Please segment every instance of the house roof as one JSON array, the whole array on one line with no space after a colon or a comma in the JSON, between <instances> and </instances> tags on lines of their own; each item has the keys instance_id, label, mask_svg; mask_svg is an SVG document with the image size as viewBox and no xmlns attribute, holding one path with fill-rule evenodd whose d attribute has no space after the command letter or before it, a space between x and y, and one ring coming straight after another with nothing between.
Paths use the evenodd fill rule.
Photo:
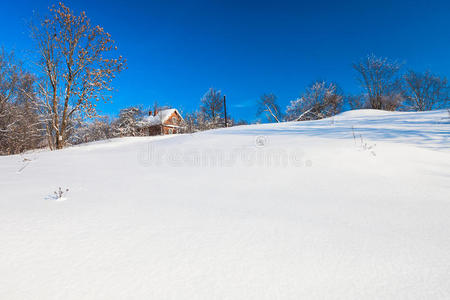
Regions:
<instances>
[{"instance_id":1,"label":"house roof","mask_svg":"<svg viewBox=\"0 0 450 300\"><path fill-rule=\"evenodd\" d=\"M163 124L169 119L171 115L175 112L183 119L181 115L178 111L177 109L165 109L160 111L155 115L150 115L143 118L139 125L141 127L145 127L159 125Z\"/></svg>"},{"instance_id":2,"label":"house roof","mask_svg":"<svg viewBox=\"0 0 450 300\"><path fill-rule=\"evenodd\" d=\"M179 114L177 110L175 109L166 109L158 112L158 114L160 117L162 123L163 123L168 120L171 115L175 112L177 112Z\"/></svg>"}]
</instances>

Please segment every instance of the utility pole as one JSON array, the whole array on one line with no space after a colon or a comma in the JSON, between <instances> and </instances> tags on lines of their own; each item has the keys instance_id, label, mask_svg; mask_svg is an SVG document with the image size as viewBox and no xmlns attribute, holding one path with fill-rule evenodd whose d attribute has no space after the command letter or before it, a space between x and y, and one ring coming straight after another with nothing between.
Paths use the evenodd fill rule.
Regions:
<instances>
[{"instance_id":1,"label":"utility pole","mask_svg":"<svg viewBox=\"0 0 450 300\"><path fill-rule=\"evenodd\" d=\"M227 116L226 101L226 97L224 94L223 101L224 106L225 122L225 127L227 127Z\"/></svg>"}]
</instances>

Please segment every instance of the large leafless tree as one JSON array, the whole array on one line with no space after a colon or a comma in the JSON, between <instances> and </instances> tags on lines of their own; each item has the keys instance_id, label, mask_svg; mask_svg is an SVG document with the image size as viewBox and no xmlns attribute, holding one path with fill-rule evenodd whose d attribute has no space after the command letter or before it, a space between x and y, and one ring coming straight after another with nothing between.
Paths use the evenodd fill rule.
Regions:
<instances>
[{"instance_id":1,"label":"large leafless tree","mask_svg":"<svg viewBox=\"0 0 450 300\"><path fill-rule=\"evenodd\" d=\"M446 106L449 101L449 86L447 78L435 75L428 71L423 73L419 73L414 71L409 71L404 76L406 104L413 109L419 111L423 111L441 108Z\"/></svg>"},{"instance_id":2,"label":"large leafless tree","mask_svg":"<svg viewBox=\"0 0 450 300\"><path fill-rule=\"evenodd\" d=\"M353 67L356 71L358 75L358 80L364 90L367 97L368 107L374 109L394 110L401 104L402 100L401 85L398 77L401 65L397 61L392 61L386 58L378 57L374 55L370 55L355 63L354 62Z\"/></svg>"},{"instance_id":3,"label":"large leafless tree","mask_svg":"<svg viewBox=\"0 0 450 300\"><path fill-rule=\"evenodd\" d=\"M115 76L125 67L125 61L123 57L114 54L117 48L110 35L100 26L93 25L84 12L77 14L61 2L58 6L54 6L49 9L49 15L31 24L31 34L36 43L37 50L40 56L38 66L45 79L40 86L41 96L43 100L43 106L49 117L47 127L50 147L58 149L64 147L67 139L68 128L71 118L76 114L89 118L97 116L96 107L96 101L108 101L111 96L112 87L111 83Z\"/></svg>"}]
</instances>

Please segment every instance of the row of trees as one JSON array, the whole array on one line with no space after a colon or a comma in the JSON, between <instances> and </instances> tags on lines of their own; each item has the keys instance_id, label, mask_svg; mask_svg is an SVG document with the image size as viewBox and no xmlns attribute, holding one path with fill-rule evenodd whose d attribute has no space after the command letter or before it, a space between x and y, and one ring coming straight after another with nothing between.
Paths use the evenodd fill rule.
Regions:
<instances>
[{"instance_id":1,"label":"row of trees","mask_svg":"<svg viewBox=\"0 0 450 300\"><path fill-rule=\"evenodd\" d=\"M366 108L388 110L404 110L423 111L448 107L450 90L448 80L444 77L432 73L428 71L422 73L410 70L405 73L401 73L401 66L398 62L370 55L352 65L357 75L358 81L364 93L358 95L345 95L340 87L335 82L317 81L308 86L299 98L290 102L284 115L277 102L275 94L263 94L258 101L257 115L265 115L269 121L276 122L283 120L308 120L319 119L332 116L342 111L345 105L352 109Z\"/></svg>"},{"instance_id":2,"label":"row of trees","mask_svg":"<svg viewBox=\"0 0 450 300\"><path fill-rule=\"evenodd\" d=\"M120 136L133 136L142 134L138 124L148 112L139 107L130 107L120 111L118 118L111 120L99 116L95 107L99 101L109 102L113 90L112 81L126 66L126 60L116 53L117 47L111 37L102 27L93 25L84 12L77 14L61 3L50 8L47 16L36 19L30 24L31 36L35 43L36 57L32 64L35 68L31 73L11 54L2 49L0 53L0 154L13 154L41 147L60 149L67 145ZM278 122L285 120L311 120L332 116L340 112L347 105L350 109L367 108L391 110L429 110L449 106L449 87L447 79L429 72L420 73L413 71L402 73L400 63L371 55L352 65L364 92L359 95L346 96L335 82L317 81L308 86L298 99L291 101L284 113L278 104L276 95L263 94L258 102L258 114L267 116L268 120ZM246 124L246 121L235 121L226 114L225 99L221 91L211 88L203 96L198 110L184 115L186 132L192 132L227 126Z\"/></svg>"},{"instance_id":3,"label":"row of trees","mask_svg":"<svg viewBox=\"0 0 450 300\"><path fill-rule=\"evenodd\" d=\"M83 106L83 98L76 98L76 102L84 109L78 109L74 106L57 104L58 110L53 110L53 102L46 97L40 98L43 91L40 81L14 60L14 55L1 51L0 56L0 150L2 154L19 153L26 150L44 146L58 149L58 134L63 132L63 144L76 144L116 137L145 135L139 124L149 111L138 107L129 107L121 110L117 118L112 120L98 116L92 121L87 121L84 114L94 111L95 104ZM329 117L341 112L346 104L352 109L366 108L390 110L415 110L420 111L446 107L449 103L449 88L447 79L428 72L420 73L410 71L399 75L400 65L385 58L378 58L372 55L353 65L364 91L361 95L346 96L335 82L317 81L308 86L298 99L291 101L283 113L274 94L263 94L258 101L258 115L265 114L270 121L279 122L285 120L292 121L313 120ZM203 96L198 110L184 115L185 121L185 132L193 132L217 128L225 126L224 96L220 90L211 88ZM229 117L226 126L248 124L244 121L236 121ZM156 102L152 110L160 110L168 107L159 107ZM66 118L63 112L67 109L68 113Z\"/></svg>"}]
</instances>

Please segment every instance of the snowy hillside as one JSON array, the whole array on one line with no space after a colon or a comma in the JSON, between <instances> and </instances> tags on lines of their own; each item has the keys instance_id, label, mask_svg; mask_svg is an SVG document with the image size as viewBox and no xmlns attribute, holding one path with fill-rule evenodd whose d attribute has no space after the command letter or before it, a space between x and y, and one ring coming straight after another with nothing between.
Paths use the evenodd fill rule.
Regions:
<instances>
[{"instance_id":1,"label":"snowy hillside","mask_svg":"<svg viewBox=\"0 0 450 300\"><path fill-rule=\"evenodd\" d=\"M116 139L49 152L45 151L0 158L0 298L5 299L386 299L450 299L450 123L448 111L414 113L361 110L343 113L335 118L317 121L241 126L189 135ZM61 187L64 196L58 200L54 194Z\"/></svg>"}]
</instances>

